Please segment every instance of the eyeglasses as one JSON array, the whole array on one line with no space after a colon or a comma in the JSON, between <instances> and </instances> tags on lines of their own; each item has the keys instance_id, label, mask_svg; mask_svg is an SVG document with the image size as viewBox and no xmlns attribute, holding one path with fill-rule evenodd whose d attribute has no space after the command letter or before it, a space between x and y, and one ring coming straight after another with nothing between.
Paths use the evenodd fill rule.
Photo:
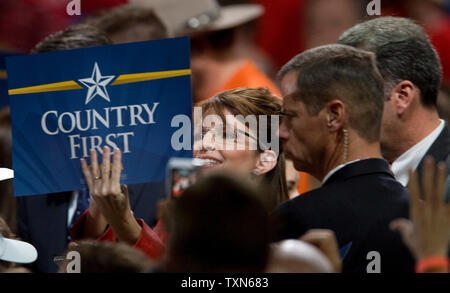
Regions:
<instances>
[{"instance_id":1,"label":"eyeglasses","mask_svg":"<svg viewBox=\"0 0 450 293\"><path fill-rule=\"evenodd\" d=\"M200 127L197 127L195 133L194 138L195 142L201 141L205 139L211 142L214 141L215 145L237 146L235 145L241 146L246 144L246 140L243 138L248 137L251 141L251 147L254 146L254 148L249 148L256 150L257 144L257 138L251 134L243 130L231 127L225 127L225 129L222 127L211 128L203 127L199 130Z\"/></svg>"}]
</instances>

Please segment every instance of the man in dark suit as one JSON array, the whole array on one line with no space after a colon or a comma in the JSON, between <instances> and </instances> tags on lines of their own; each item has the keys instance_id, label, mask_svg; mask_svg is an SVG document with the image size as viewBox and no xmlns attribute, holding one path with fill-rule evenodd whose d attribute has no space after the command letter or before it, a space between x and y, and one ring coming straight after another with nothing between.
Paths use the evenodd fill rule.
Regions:
<instances>
[{"instance_id":1,"label":"man in dark suit","mask_svg":"<svg viewBox=\"0 0 450 293\"><path fill-rule=\"evenodd\" d=\"M323 182L323 186L282 204L276 209L273 215L275 239L297 238L310 229L332 229L336 234L343 262L343 272L363 272L414 271L414 260L398 235L389 229L389 222L400 217L408 217L408 203L406 190L393 176L386 161L381 158L379 139L383 106L383 80L375 65L375 58L373 54L347 46L337 45L330 45L309 50L295 57L282 68L280 73L283 96L283 107L284 115L279 131L279 136L283 143L283 149L298 171L306 171Z\"/></svg>"},{"instance_id":2,"label":"man in dark suit","mask_svg":"<svg viewBox=\"0 0 450 293\"><path fill-rule=\"evenodd\" d=\"M73 192L64 192L60 193L28 197L17 197L18 223L18 228L21 239L34 245L38 252L38 259L31 266L31 270L39 272L55 272L59 269L53 260L55 256L61 256L66 248L70 240L70 231L72 219L68 219L69 215L68 211L73 201ZM136 218L142 218L148 225L152 227L156 224L157 204L158 200L165 196L164 186L163 182L131 185L128 187L130 202L130 206L133 211Z\"/></svg>"},{"instance_id":3,"label":"man in dark suit","mask_svg":"<svg viewBox=\"0 0 450 293\"><path fill-rule=\"evenodd\" d=\"M437 97L442 75L442 70L438 55L423 28L409 19L396 17L381 17L357 25L344 32L339 39L338 43L363 49L375 53L377 60L377 65L384 79L385 91L385 101L381 132L381 148L383 156L391 164L391 168L397 180L406 186L409 180L409 169L418 170L420 178L424 158L430 154L437 162L444 161L450 157L450 131L444 120L440 119L436 106ZM450 163L447 163L447 169L450 174Z\"/></svg>"}]
</instances>

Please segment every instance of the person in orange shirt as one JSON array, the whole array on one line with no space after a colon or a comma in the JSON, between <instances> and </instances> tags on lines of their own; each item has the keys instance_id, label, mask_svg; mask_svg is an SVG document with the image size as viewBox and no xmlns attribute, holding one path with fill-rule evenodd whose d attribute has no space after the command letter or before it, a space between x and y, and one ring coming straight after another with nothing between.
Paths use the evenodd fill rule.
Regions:
<instances>
[{"instance_id":1,"label":"person in orange shirt","mask_svg":"<svg viewBox=\"0 0 450 293\"><path fill-rule=\"evenodd\" d=\"M280 91L269 77L255 64L264 59L257 56L263 53L253 44L252 33L245 33L253 21L260 17L264 12L263 6L258 4L240 4L220 6L217 0L193 0L189 1L177 0L153 0L151 5L154 11L167 26L171 36L191 36L191 63L194 101L198 102L209 98L219 92L239 87L266 87L274 94L279 95ZM133 1L144 5L145 1L141 0Z\"/></svg>"}]
</instances>

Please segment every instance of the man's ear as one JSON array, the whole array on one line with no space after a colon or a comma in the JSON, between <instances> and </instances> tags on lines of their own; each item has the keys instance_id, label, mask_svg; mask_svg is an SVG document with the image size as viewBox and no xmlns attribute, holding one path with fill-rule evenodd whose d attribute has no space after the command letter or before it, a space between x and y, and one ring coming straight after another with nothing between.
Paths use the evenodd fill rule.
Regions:
<instances>
[{"instance_id":1,"label":"man's ear","mask_svg":"<svg viewBox=\"0 0 450 293\"><path fill-rule=\"evenodd\" d=\"M345 119L345 114L346 112L345 105L341 100L337 99L333 99L333 100L327 103L327 104L322 111L323 111L323 115L325 115L327 126L330 132L334 132L338 131L343 127Z\"/></svg>"},{"instance_id":2,"label":"man's ear","mask_svg":"<svg viewBox=\"0 0 450 293\"><path fill-rule=\"evenodd\" d=\"M414 97L418 96L418 88L411 82L407 80L403 80L396 85L392 90L391 95L391 99L393 99L392 103L395 107L396 115L403 115L409 107L413 101Z\"/></svg>"},{"instance_id":3,"label":"man's ear","mask_svg":"<svg viewBox=\"0 0 450 293\"><path fill-rule=\"evenodd\" d=\"M255 168L252 172L256 175L259 175L264 174L274 169L277 163L277 157L276 153L272 150L266 150L262 153L260 153Z\"/></svg>"}]
</instances>

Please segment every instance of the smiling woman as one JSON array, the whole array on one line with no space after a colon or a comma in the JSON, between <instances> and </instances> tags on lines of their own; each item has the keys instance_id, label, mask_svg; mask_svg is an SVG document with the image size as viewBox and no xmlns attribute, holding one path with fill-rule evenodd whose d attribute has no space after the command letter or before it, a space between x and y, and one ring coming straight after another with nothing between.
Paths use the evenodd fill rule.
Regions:
<instances>
[{"instance_id":1,"label":"smiling woman","mask_svg":"<svg viewBox=\"0 0 450 293\"><path fill-rule=\"evenodd\" d=\"M87 168L86 161L82 160L82 169L92 197L88 211L83 214L74 226L72 233L72 239L89 238L97 238L104 241L115 241L119 239L132 245L144 252L149 258L156 259L161 257L164 251L167 234L162 223L164 219L160 220L154 229L149 228L142 220L135 219L128 203L128 193L126 188L120 186L120 173L121 151L115 150L113 154L107 146L103 151L103 161L108 163L113 155L113 163L110 176L110 164L105 164L106 168L99 168L97 160L97 155L96 151L91 151L91 168ZM216 147L216 142L213 138L208 141L204 138L201 148L195 148L194 157L207 160L208 164L204 167L204 174L213 171L230 171L234 174L240 174L242 178L249 177L253 183L265 191L259 195L269 213L280 203L288 199L285 175L285 161L283 152L278 153L273 150L259 144L256 149L249 149L250 142L257 138L257 134L251 132L248 126L244 124L238 130L244 132L244 149L237 149L237 133L222 136L229 148L220 149ZM241 115L245 117L252 115L257 117L261 115L276 116L280 115L282 101L265 89L238 88L233 90L225 91L206 101L200 105L204 114L216 114L223 126L227 114L231 118ZM263 134L268 141L277 140L276 133L278 125L271 125L271 119L267 119L267 128L257 124L259 135ZM206 129L206 133L212 133L211 129ZM240 122L232 119L228 122Z\"/></svg>"},{"instance_id":2,"label":"smiling woman","mask_svg":"<svg viewBox=\"0 0 450 293\"><path fill-rule=\"evenodd\" d=\"M203 116L216 115L218 124L210 129L202 127L204 134L201 141L194 141L194 157L211 160L212 165L207 163L206 167L216 167L243 173L257 175L253 178L260 184L267 185L271 192L272 198L267 199L269 207L273 208L288 198L285 174L285 161L283 152L278 155L278 149L273 147L279 141L276 135L278 128L278 118L281 113L281 107L282 101L265 89L239 88L225 91L199 104L202 109ZM222 136L212 138L207 134L211 133L218 128ZM271 119L259 119L265 116ZM229 133L228 129L233 129L233 133ZM252 122L248 117L255 117ZM270 142L270 148L268 148L267 142Z\"/></svg>"}]
</instances>

